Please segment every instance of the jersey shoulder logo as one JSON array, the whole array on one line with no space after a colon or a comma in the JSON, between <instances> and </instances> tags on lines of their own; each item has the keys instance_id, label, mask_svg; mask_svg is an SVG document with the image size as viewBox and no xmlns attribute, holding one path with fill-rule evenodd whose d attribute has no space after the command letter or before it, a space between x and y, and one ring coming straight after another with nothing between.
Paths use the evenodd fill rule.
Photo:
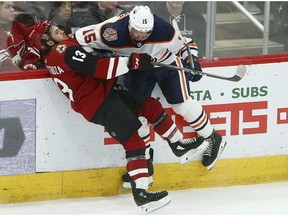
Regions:
<instances>
[{"instance_id":1,"label":"jersey shoulder logo","mask_svg":"<svg viewBox=\"0 0 288 216\"><path fill-rule=\"evenodd\" d=\"M60 46L59 44L56 48L56 51L61 54L64 52L65 52L66 49L66 45L62 44Z\"/></svg>"},{"instance_id":2,"label":"jersey shoulder logo","mask_svg":"<svg viewBox=\"0 0 288 216\"><path fill-rule=\"evenodd\" d=\"M108 28L104 31L103 36L107 41L114 41L118 39L117 31L115 29L111 28Z\"/></svg>"}]
</instances>

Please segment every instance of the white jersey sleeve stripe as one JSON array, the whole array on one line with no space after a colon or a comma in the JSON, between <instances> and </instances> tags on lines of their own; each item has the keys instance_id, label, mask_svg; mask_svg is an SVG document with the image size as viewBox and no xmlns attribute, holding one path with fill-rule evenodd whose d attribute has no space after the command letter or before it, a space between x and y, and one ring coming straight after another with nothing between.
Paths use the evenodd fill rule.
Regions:
<instances>
[{"instance_id":1,"label":"white jersey sleeve stripe","mask_svg":"<svg viewBox=\"0 0 288 216\"><path fill-rule=\"evenodd\" d=\"M107 73L107 78L110 79L114 77L112 77L113 73L112 75L113 72L115 60L114 58L111 58L109 62L109 65Z\"/></svg>"}]
</instances>

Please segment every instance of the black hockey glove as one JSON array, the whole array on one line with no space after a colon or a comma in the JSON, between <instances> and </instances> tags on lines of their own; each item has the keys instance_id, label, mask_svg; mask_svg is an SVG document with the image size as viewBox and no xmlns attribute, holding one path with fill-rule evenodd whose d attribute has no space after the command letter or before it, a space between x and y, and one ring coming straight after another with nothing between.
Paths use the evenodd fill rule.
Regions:
<instances>
[{"instance_id":1,"label":"black hockey glove","mask_svg":"<svg viewBox=\"0 0 288 216\"><path fill-rule=\"evenodd\" d=\"M129 58L128 65L129 70L139 70L143 71L152 69L154 66L155 65L151 64L153 60L153 58L151 56L146 53L140 54L136 53L132 53Z\"/></svg>"},{"instance_id":2,"label":"black hockey glove","mask_svg":"<svg viewBox=\"0 0 288 216\"><path fill-rule=\"evenodd\" d=\"M202 78L202 75L200 74L193 74L189 72L186 72L186 77L189 81L193 82L197 82L198 81ZM201 66L200 65L199 60L196 56L192 55L193 60L194 64L194 69L195 71L199 71L202 72ZM185 64L188 68L192 69L190 68L190 64L188 58L188 57L184 60L186 61Z\"/></svg>"}]
</instances>

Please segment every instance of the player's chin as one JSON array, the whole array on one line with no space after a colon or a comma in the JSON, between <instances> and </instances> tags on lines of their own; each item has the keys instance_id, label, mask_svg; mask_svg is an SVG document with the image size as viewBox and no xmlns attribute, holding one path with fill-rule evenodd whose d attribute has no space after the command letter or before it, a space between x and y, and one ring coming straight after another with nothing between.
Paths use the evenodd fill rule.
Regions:
<instances>
[{"instance_id":1,"label":"player's chin","mask_svg":"<svg viewBox=\"0 0 288 216\"><path fill-rule=\"evenodd\" d=\"M140 39L136 40L138 39L134 40L135 43L138 43L144 41L142 40L138 40Z\"/></svg>"}]
</instances>

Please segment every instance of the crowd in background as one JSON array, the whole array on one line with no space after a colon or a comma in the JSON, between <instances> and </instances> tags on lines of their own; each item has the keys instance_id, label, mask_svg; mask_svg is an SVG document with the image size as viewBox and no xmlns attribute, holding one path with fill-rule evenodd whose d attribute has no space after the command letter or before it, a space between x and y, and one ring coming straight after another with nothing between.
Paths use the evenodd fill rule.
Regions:
<instances>
[{"instance_id":1,"label":"crowd in background","mask_svg":"<svg viewBox=\"0 0 288 216\"><path fill-rule=\"evenodd\" d=\"M53 2L40 1L38 2L33 1L29 2L18 2L0 1L0 71L12 71L38 69L44 67L41 56L41 52L38 47L34 44L33 31L33 25L41 20L49 19L55 23L64 30L67 35L75 32L78 28L93 24L96 24L115 16L128 12L136 5L149 5L153 13L170 22L177 17L179 28L184 36L193 38L197 42L199 49L199 57L204 57L206 36L206 22L202 13L195 5L196 2L189 1L185 2L178 1L178 2L169 1L142 2L137 1L129 2L106 1L92 2L73 1ZM273 12L274 24L271 29L271 36L276 41L285 45L288 51L287 39L283 39L283 34L287 36L288 28L288 2L274 2L271 11ZM257 13L261 13L263 2L259 6Z\"/></svg>"}]
</instances>

